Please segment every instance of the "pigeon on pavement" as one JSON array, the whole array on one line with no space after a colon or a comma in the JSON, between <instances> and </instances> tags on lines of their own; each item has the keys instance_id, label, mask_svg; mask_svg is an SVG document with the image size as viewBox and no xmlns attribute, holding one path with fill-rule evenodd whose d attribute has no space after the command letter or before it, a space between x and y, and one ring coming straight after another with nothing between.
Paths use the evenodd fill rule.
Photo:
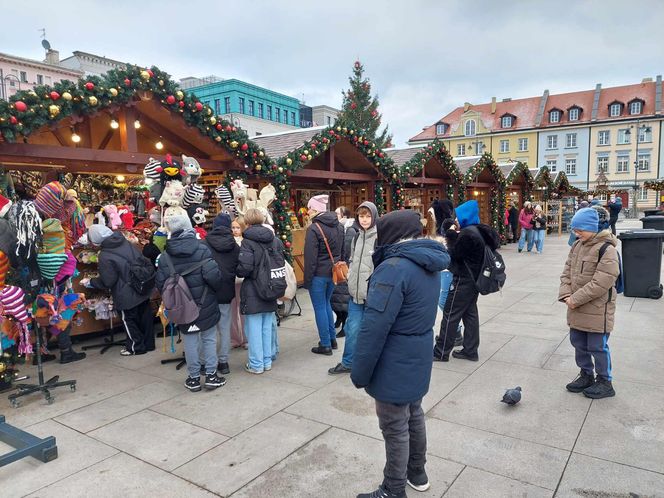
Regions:
<instances>
[{"instance_id":1,"label":"pigeon on pavement","mask_svg":"<svg viewBox=\"0 0 664 498\"><path fill-rule=\"evenodd\" d=\"M505 403L509 405L514 405L518 403L521 399L521 395L522 387L518 386L513 389L508 389L505 393L501 401L501 402Z\"/></svg>"}]
</instances>

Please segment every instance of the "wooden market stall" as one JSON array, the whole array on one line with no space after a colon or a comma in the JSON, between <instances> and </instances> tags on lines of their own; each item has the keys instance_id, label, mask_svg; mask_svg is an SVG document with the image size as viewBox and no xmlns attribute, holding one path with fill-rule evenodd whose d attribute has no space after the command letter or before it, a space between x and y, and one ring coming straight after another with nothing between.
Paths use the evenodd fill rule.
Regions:
<instances>
[{"instance_id":1,"label":"wooden market stall","mask_svg":"<svg viewBox=\"0 0 664 498\"><path fill-rule=\"evenodd\" d=\"M247 164L267 163L267 157L244 133L214 115L211 109L179 89L167 74L154 67L149 70L130 65L127 69L111 71L102 77L88 77L75 82L61 82L52 87L37 87L34 91L20 92L9 103L0 101L0 165L9 171L18 172L18 178L27 178L44 184L57 179L66 187L78 190L80 200L86 203L84 184L98 191L97 185L119 186L143 177L143 168L152 157L162 161L167 152L179 159L182 154L195 158L205 171L218 173ZM97 320L86 310L81 313L72 330L72 335L101 331L109 327L109 320ZM95 270L87 264L81 267L86 271ZM85 292L75 281L74 290Z\"/></svg>"},{"instance_id":2,"label":"wooden market stall","mask_svg":"<svg viewBox=\"0 0 664 498\"><path fill-rule=\"evenodd\" d=\"M526 201L533 200L532 195L535 188L535 182L530 170L525 163L519 162L513 162L508 164L503 164L499 166L505 178L506 183L505 196L505 205L508 206L514 201L520 209Z\"/></svg>"},{"instance_id":3,"label":"wooden market stall","mask_svg":"<svg viewBox=\"0 0 664 498\"><path fill-rule=\"evenodd\" d=\"M576 208L576 197L579 191L571 186L565 173L561 171L555 174L552 178L553 182L553 190L546 204L546 209L548 224L548 232L554 234L560 235L569 232L569 227Z\"/></svg>"},{"instance_id":4,"label":"wooden market stall","mask_svg":"<svg viewBox=\"0 0 664 498\"><path fill-rule=\"evenodd\" d=\"M479 205L481 222L493 226L499 233L504 234L504 226L502 212L504 208L501 198L505 189L505 178L501 170L495 162L490 154L486 153L482 156L458 157L453 160L464 180L463 184L465 188L459 193L464 195L462 200L476 199Z\"/></svg>"}]
</instances>

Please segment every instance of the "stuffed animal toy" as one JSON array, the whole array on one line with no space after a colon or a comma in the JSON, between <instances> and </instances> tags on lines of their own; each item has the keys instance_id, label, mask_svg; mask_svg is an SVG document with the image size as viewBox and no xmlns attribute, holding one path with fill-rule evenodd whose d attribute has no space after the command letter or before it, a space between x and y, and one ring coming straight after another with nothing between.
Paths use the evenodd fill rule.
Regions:
<instances>
[{"instance_id":1,"label":"stuffed animal toy","mask_svg":"<svg viewBox=\"0 0 664 498\"><path fill-rule=\"evenodd\" d=\"M236 215L236 211L234 202L233 197L227 187L223 185L221 185L216 188L214 192L219 202L221 208L221 212L229 214L233 219Z\"/></svg>"},{"instance_id":2,"label":"stuffed animal toy","mask_svg":"<svg viewBox=\"0 0 664 498\"><path fill-rule=\"evenodd\" d=\"M184 188L181 181L177 180L173 180L166 183L162 194L159 200L159 205L163 207L166 206L181 206L183 198L184 192Z\"/></svg>"},{"instance_id":3,"label":"stuffed animal toy","mask_svg":"<svg viewBox=\"0 0 664 498\"><path fill-rule=\"evenodd\" d=\"M108 217L109 223L107 226L113 230L119 229L122 225L122 220L119 215L117 206L113 205L114 204L110 204L103 207L104 211Z\"/></svg>"},{"instance_id":4,"label":"stuffed animal toy","mask_svg":"<svg viewBox=\"0 0 664 498\"><path fill-rule=\"evenodd\" d=\"M99 224L103 225L108 226L110 221L104 210L101 206L96 206L95 208L94 223L92 224Z\"/></svg>"},{"instance_id":5,"label":"stuffed animal toy","mask_svg":"<svg viewBox=\"0 0 664 498\"><path fill-rule=\"evenodd\" d=\"M201 186L196 184L189 184L184 188L184 192L182 202L182 207L187 208L193 205L197 205L202 203L204 198L205 192Z\"/></svg>"},{"instance_id":6,"label":"stuffed animal toy","mask_svg":"<svg viewBox=\"0 0 664 498\"><path fill-rule=\"evenodd\" d=\"M231 182L231 189L233 196L235 209L238 214L244 216L248 208L247 205L247 194L248 196L247 186L243 184L242 180L237 179Z\"/></svg>"},{"instance_id":7,"label":"stuffed animal toy","mask_svg":"<svg viewBox=\"0 0 664 498\"><path fill-rule=\"evenodd\" d=\"M173 180L182 181L182 175L181 166L178 160L173 159L171 155L167 153L165 161L164 159L157 168L157 170L160 174L160 183L163 188L168 181L175 181Z\"/></svg>"},{"instance_id":8,"label":"stuffed animal toy","mask_svg":"<svg viewBox=\"0 0 664 498\"><path fill-rule=\"evenodd\" d=\"M207 216L209 216L209 212L201 207L197 207L195 211L191 218L194 224L194 229L197 233L199 239L205 239L207 235L206 231L203 227L207 220Z\"/></svg>"},{"instance_id":9,"label":"stuffed animal toy","mask_svg":"<svg viewBox=\"0 0 664 498\"><path fill-rule=\"evenodd\" d=\"M132 206L123 205L119 206L118 213L122 221L123 228L130 230L134 227L134 213L133 215L134 207Z\"/></svg>"},{"instance_id":10,"label":"stuffed animal toy","mask_svg":"<svg viewBox=\"0 0 664 498\"><path fill-rule=\"evenodd\" d=\"M149 200L156 201L160 198L163 188L160 182L161 177L161 173L158 169L160 168L160 162L153 158L149 158L148 164L144 167L144 182L149 188Z\"/></svg>"},{"instance_id":11,"label":"stuffed animal toy","mask_svg":"<svg viewBox=\"0 0 664 498\"><path fill-rule=\"evenodd\" d=\"M183 184L188 185L196 183L198 179L203 172L203 170L195 158L186 156L183 153L182 158L182 174L184 177Z\"/></svg>"},{"instance_id":12,"label":"stuffed animal toy","mask_svg":"<svg viewBox=\"0 0 664 498\"><path fill-rule=\"evenodd\" d=\"M161 219L161 212L157 207L150 209L148 213L148 219L153 223L157 225L161 225L162 220Z\"/></svg>"}]
</instances>

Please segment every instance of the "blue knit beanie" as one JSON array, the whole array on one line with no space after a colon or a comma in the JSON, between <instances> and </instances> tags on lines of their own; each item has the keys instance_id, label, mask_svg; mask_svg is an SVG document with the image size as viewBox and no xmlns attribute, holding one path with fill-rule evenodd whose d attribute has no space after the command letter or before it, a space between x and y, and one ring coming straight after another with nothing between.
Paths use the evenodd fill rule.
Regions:
<instances>
[{"instance_id":1,"label":"blue knit beanie","mask_svg":"<svg viewBox=\"0 0 664 498\"><path fill-rule=\"evenodd\" d=\"M230 228L232 223L231 218L228 214L224 213L220 213L220 214L216 216L213 222L213 228L217 228L221 226L225 227Z\"/></svg>"},{"instance_id":2,"label":"blue knit beanie","mask_svg":"<svg viewBox=\"0 0 664 498\"><path fill-rule=\"evenodd\" d=\"M596 233L599 231L599 217L597 211L592 208L583 208L578 210L571 220L571 229L574 230L586 231Z\"/></svg>"}]
</instances>

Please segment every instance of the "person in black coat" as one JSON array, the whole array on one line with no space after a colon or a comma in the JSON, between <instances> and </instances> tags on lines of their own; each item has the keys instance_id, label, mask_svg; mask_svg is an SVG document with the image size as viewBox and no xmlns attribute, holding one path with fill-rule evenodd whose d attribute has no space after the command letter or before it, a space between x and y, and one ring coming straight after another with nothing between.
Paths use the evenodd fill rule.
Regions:
<instances>
[{"instance_id":1,"label":"person in black coat","mask_svg":"<svg viewBox=\"0 0 664 498\"><path fill-rule=\"evenodd\" d=\"M263 252L272 249L276 257L280 257L285 270L285 260L283 256L283 245L275 236L271 229L263 225L266 220L265 216L259 209L248 209L244 217L244 221L248 227L244 232L240 250L237 271L237 276L244 278L241 288L241 312L244 316L245 332L248 342L248 362L244 367L249 373L258 374L271 370L273 353L272 349L273 339L272 331L274 315L277 309L277 300L266 301L259 296L256 289L255 272Z\"/></svg>"},{"instance_id":2,"label":"person in black coat","mask_svg":"<svg viewBox=\"0 0 664 498\"><path fill-rule=\"evenodd\" d=\"M331 299L334 289L332 277L333 264L344 259L344 229L339 222L335 213L327 211L328 195L318 195L311 198L308 203L308 213L312 223L307 229L305 238L304 259L304 288L308 289L313 307L319 336L319 345L311 349L314 354L332 355L332 349L337 349L333 310L331 306Z\"/></svg>"},{"instance_id":3,"label":"person in black coat","mask_svg":"<svg viewBox=\"0 0 664 498\"><path fill-rule=\"evenodd\" d=\"M98 259L99 278L92 278L87 286L97 289L110 289L113 299L114 309L120 312L123 326L127 335L125 348L119 353L124 356L139 355L155 349L154 319L149 300L150 292L144 295L138 294L130 284L130 265L142 256L140 251L135 247L119 232L113 232L107 226L96 224L88 228L88 238L91 243L102 247ZM88 282L82 282L85 286Z\"/></svg>"},{"instance_id":4,"label":"person in black coat","mask_svg":"<svg viewBox=\"0 0 664 498\"><path fill-rule=\"evenodd\" d=\"M433 353L434 361L449 361L449 356L453 347L459 323L464 320L463 349L451 353L456 358L478 361L479 333L479 316L477 305L479 294L475 284L484 260L485 247L489 245L492 249L500 248L500 239L495 230L488 226L480 224L478 203L474 199L459 205L456 210L459 233L454 228L447 231L446 236L451 262L450 268L453 278L445 305L443 320Z\"/></svg>"},{"instance_id":5,"label":"person in black coat","mask_svg":"<svg viewBox=\"0 0 664 498\"><path fill-rule=\"evenodd\" d=\"M365 388L367 393L375 399L376 411L386 447L386 462L383 482L378 490L373 493L357 495L363 498L376 497L405 497L406 484L421 492L429 488L429 482L425 469L426 455L426 431L424 413L421 405L423 396L428 392L432 368L431 348L440 284L440 272L448 267L450 258L443 245L434 240L417 238L423 233L419 213L409 210L390 212L378 221L378 246L373 256L375 268L370 280L364 314L353 357L351 380L357 388Z\"/></svg>"},{"instance_id":6,"label":"person in black coat","mask_svg":"<svg viewBox=\"0 0 664 498\"><path fill-rule=\"evenodd\" d=\"M620 212L622 211L622 198L618 196L612 195L607 205L610 214L609 221L611 229L613 235L616 235L616 224L618 220Z\"/></svg>"},{"instance_id":7,"label":"person in black coat","mask_svg":"<svg viewBox=\"0 0 664 498\"><path fill-rule=\"evenodd\" d=\"M343 282L335 286L331 300L331 306L333 311L336 315L335 328L342 327L336 337L345 337L344 327L348 314L348 303L350 299L350 295L347 282ZM350 260L351 248L354 240L358 234L359 226L354 219L349 219L344 215L344 221L339 220L344 227L344 261L350 265ZM338 209L334 212L339 216ZM343 210L348 211L345 207Z\"/></svg>"},{"instance_id":8,"label":"person in black coat","mask_svg":"<svg viewBox=\"0 0 664 498\"><path fill-rule=\"evenodd\" d=\"M183 277L191 293L192 298L200 308L199 316L194 322L187 324L177 324L184 338L185 357L189 375L184 385L192 392L201 390L200 378L201 370L200 359L201 353L205 361L205 388L212 389L225 385L225 379L217 375L216 327L220 317L216 293L222 286L222 277L218 266L213 259L209 247L196 238L196 234L188 217L184 215L177 215L168 219L168 228L172 237L167 242L165 250L158 259L158 269L156 277L156 284L161 293L168 277L174 273L183 273L197 266L197 268Z\"/></svg>"},{"instance_id":9,"label":"person in black coat","mask_svg":"<svg viewBox=\"0 0 664 498\"><path fill-rule=\"evenodd\" d=\"M513 201L508 212L508 221L511 228L512 234L512 240L508 242L514 243L518 242L519 234L518 230L519 226L518 217L519 219L519 210Z\"/></svg>"},{"instance_id":10,"label":"person in black coat","mask_svg":"<svg viewBox=\"0 0 664 498\"><path fill-rule=\"evenodd\" d=\"M220 320L217 326L217 339L218 369L221 374L226 374L230 373L228 362L231 346L231 303L235 296L235 282L240 248L236 242L231 229L232 220L228 214L222 213L213 220L213 230L208 233L204 242L210 249L213 258L219 267L221 274L221 285L216 294L219 305Z\"/></svg>"}]
</instances>

